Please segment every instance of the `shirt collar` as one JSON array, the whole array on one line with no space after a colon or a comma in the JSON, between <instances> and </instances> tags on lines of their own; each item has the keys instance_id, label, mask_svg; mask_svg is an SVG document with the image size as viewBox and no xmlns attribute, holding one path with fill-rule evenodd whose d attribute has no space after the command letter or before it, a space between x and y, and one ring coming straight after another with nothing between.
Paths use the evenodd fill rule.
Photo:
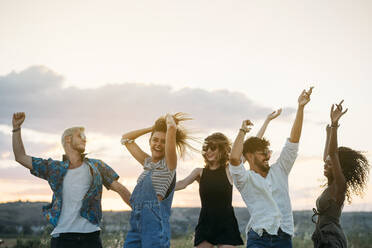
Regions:
<instances>
[{"instance_id":1,"label":"shirt collar","mask_svg":"<svg viewBox=\"0 0 372 248\"><path fill-rule=\"evenodd\" d=\"M65 162L69 161L65 153L62 157L62 161ZM87 153L82 153L81 156L81 157L83 161L86 157Z\"/></svg>"}]
</instances>

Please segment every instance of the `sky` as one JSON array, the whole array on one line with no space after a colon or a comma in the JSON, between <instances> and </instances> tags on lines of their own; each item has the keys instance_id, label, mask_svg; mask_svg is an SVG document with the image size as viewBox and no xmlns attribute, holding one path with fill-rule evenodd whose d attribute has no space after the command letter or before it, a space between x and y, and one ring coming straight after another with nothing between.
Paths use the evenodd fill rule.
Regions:
<instances>
[{"instance_id":1,"label":"sky","mask_svg":"<svg viewBox=\"0 0 372 248\"><path fill-rule=\"evenodd\" d=\"M121 135L130 130L151 126L158 117L166 113L187 112L195 119L184 124L202 140L213 132L222 131L233 141L242 121L249 118L255 125L250 135L255 135L267 115L275 109L283 108L283 113L269 125L265 137L269 139L274 153L270 162L275 162L286 139L289 135L297 106L297 99L302 90L314 86L311 102L306 106L299 155L289 177L289 185L293 210L311 210L324 182L322 156L326 125L329 121L330 105L344 99L349 111L340 121L339 144L363 151L372 161L372 142L370 137L372 77L372 2L367 0L311 1L250 1L246 0L226 1L191 0L187 1L112 1L92 1L2 0L0 6L0 202L20 200L39 201L50 201L52 194L46 181L34 177L24 168L15 162L11 146L11 117L14 112L25 111L26 115L22 133L27 154L38 157L60 159L63 153L59 139L64 129L77 125L85 126L89 156L103 160L118 172L121 182L132 191L142 168L120 144ZM173 207L200 207L197 182L175 194ZM177 178L182 179L195 168L204 166L201 153L191 153L178 163ZM372 182L370 178L364 198L354 197L352 204L344 207L344 211L372 211ZM116 193L104 190L102 205L104 210L129 210ZM233 205L243 207L244 203L234 187ZM137 139L140 146L148 152L148 135Z\"/></svg>"}]
</instances>

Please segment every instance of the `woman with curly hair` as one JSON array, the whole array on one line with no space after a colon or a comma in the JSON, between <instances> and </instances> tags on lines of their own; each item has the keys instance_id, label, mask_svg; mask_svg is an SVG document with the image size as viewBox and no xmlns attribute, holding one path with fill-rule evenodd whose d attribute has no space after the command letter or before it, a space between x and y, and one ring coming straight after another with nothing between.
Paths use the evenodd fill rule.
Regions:
<instances>
[{"instance_id":1,"label":"woman with curly hair","mask_svg":"<svg viewBox=\"0 0 372 248\"><path fill-rule=\"evenodd\" d=\"M347 247L347 241L344 233L340 225L340 218L345 198L351 203L351 194L361 195L366 185L369 171L369 164L367 159L361 152L345 147L338 147L337 138L338 121L348 110L343 111L342 102L336 104L336 109L332 104L331 111L331 126L327 125L327 136L325 149L323 158L325 162L324 169L324 174L327 179L327 187L318 198L316 202L317 209L313 209L314 213L312 222L316 223L316 228L312 236L313 243L315 248L332 247L342 248ZM318 217L317 221L313 219L317 215Z\"/></svg>"},{"instance_id":2,"label":"woman with curly hair","mask_svg":"<svg viewBox=\"0 0 372 248\"><path fill-rule=\"evenodd\" d=\"M136 160L143 166L144 170L139 177L135 188L131 196L130 201L132 209L130 220L130 229L125 240L124 247L150 247L154 248L159 247L170 247L170 231L169 220L176 179L177 155L177 149L181 157L185 152L187 147L191 147L187 141L190 138L187 131L178 124L183 121L190 120L182 113L177 113L173 115L168 114L164 117L158 118L152 127L136 130L127 133L122 136L122 143ZM145 134L151 132L149 143L151 152L151 156L146 153L136 144L135 139Z\"/></svg>"},{"instance_id":3,"label":"woman with curly hair","mask_svg":"<svg viewBox=\"0 0 372 248\"><path fill-rule=\"evenodd\" d=\"M202 154L204 158L205 164L204 168L197 168L192 171L189 176L182 180L177 182L175 190L182 190L195 181L199 182L199 192L202 206L199 218L198 223L195 229L195 233L194 246L200 248L204 248L216 246L223 248L232 247L243 244L238 225L232 205L232 196L233 182L228 167L229 156L231 149L231 141L223 134L219 132L212 134L205 138L202 150ZM257 135L260 139L263 135L269 122L280 114L281 110L277 110L269 115Z\"/></svg>"}]
</instances>

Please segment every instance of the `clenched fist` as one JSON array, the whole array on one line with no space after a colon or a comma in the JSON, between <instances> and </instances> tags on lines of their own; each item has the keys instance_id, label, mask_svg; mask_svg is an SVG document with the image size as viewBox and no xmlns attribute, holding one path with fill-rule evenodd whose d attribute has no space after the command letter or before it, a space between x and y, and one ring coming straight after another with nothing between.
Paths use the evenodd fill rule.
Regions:
<instances>
[{"instance_id":1,"label":"clenched fist","mask_svg":"<svg viewBox=\"0 0 372 248\"><path fill-rule=\"evenodd\" d=\"M14 113L13 116L12 125L13 123L13 129L20 128L25 119L25 113L23 112L16 112L18 113Z\"/></svg>"}]
</instances>

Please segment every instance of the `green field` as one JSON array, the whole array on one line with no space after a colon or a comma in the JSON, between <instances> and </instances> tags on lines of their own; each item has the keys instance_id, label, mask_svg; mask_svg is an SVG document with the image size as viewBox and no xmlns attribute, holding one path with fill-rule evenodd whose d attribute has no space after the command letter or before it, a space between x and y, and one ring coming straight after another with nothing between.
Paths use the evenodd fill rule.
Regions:
<instances>
[{"instance_id":1,"label":"green field","mask_svg":"<svg viewBox=\"0 0 372 248\"><path fill-rule=\"evenodd\" d=\"M1 248L5 247L10 248L49 248L49 235L44 235L40 237L23 237L2 239L6 242L0 246ZM111 233L103 234L102 237L103 247L108 248L122 248L124 241L124 235L121 231L117 233ZM350 235L348 238L348 248L367 248L371 247L372 239L372 235L361 235L358 234L354 235ZM189 234L182 237L176 239L172 239L171 243L171 247L178 248L188 248L193 247L193 234ZM293 237L293 247L298 248L312 248L313 246L309 236L304 238L297 237ZM246 246L239 246L239 248L242 248Z\"/></svg>"}]
</instances>

